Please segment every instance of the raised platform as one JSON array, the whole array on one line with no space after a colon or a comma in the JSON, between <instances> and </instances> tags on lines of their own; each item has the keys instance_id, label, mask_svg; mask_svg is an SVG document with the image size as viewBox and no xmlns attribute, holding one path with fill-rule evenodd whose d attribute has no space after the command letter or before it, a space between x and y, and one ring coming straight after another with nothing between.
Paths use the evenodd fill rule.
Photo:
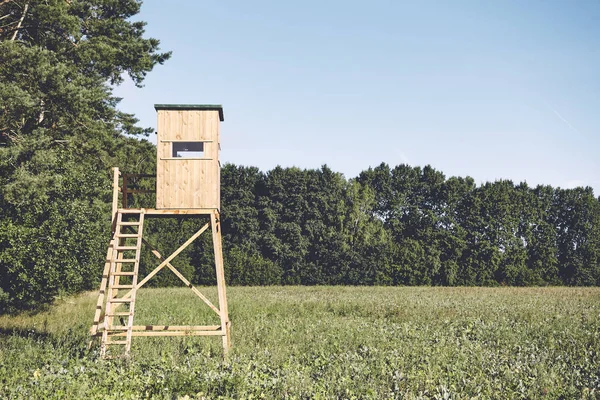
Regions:
<instances>
[{"instance_id":1,"label":"raised platform","mask_svg":"<svg viewBox=\"0 0 600 400\"><path fill-rule=\"evenodd\" d=\"M183 216L206 215L211 215L220 211L216 208L198 209L158 209L140 208L136 209L132 208L122 208L117 211L123 214L143 213L147 216L158 216L156 217L165 216L163 217L172 216Z\"/></svg>"}]
</instances>

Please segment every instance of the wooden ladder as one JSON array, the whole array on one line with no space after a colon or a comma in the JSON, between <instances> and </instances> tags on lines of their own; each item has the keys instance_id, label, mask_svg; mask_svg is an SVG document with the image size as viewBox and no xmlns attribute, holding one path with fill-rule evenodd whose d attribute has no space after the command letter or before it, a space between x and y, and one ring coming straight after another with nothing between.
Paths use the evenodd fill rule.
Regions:
<instances>
[{"instance_id":1,"label":"wooden ladder","mask_svg":"<svg viewBox=\"0 0 600 400\"><path fill-rule=\"evenodd\" d=\"M144 209L118 209L116 217L115 231L112 242L112 252L107 261L110 265L107 277L106 299L105 310L100 352L101 357L128 356L130 352L131 346L137 284L142 240L144 217ZM109 351L109 347L119 347L121 351L115 354ZM122 310L123 307L128 307L128 310ZM127 317L126 324L123 317ZM120 325L114 322L119 321ZM131 242L135 241L135 245Z\"/></svg>"}]
</instances>

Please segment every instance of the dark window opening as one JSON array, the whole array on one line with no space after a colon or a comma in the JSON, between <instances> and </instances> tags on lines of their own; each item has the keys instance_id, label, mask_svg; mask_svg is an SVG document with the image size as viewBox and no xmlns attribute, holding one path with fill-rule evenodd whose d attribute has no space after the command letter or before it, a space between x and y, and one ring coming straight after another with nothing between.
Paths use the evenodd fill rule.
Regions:
<instances>
[{"instance_id":1,"label":"dark window opening","mask_svg":"<svg viewBox=\"0 0 600 400\"><path fill-rule=\"evenodd\" d=\"M172 157L177 158L200 158L204 157L204 142L172 142Z\"/></svg>"}]
</instances>

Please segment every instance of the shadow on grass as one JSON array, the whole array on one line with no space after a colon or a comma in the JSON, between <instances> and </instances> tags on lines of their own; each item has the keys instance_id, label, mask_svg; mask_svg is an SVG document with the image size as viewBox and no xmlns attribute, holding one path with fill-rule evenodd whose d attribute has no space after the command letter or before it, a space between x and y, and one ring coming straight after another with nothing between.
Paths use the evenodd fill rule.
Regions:
<instances>
[{"instance_id":1,"label":"shadow on grass","mask_svg":"<svg viewBox=\"0 0 600 400\"><path fill-rule=\"evenodd\" d=\"M6 328L0 327L0 337L6 337L13 336L39 341L43 341L50 340L53 335L44 331L40 331L34 328L16 328L18 327Z\"/></svg>"},{"instance_id":2,"label":"shadow on grass","mask_svg":"<svg viewBox=\"0 0 600 400\"><path fill-rule=\"evenodd\" d=\"M42 330L41 331L34 328L28 328L18 327L6 328L0 327L0 341L8 340L15 337L26 340L32 344L43 346L51 346L53 350L61 352L75 358L81 358L92 355L95 346L89 346L90 342L90 335L82 334L80 329L76 328L70 328L63 333L59 334L50 333Z\"/></svg>"}]
</instances>

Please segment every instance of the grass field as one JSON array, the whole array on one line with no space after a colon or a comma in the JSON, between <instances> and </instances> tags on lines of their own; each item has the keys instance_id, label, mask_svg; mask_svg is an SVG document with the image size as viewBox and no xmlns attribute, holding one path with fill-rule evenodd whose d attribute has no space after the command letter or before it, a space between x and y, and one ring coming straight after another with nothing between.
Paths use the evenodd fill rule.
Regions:
<instances>
[{"instance_id":1,"label":"grass field","mask_svg":"<svg viewBox=\"0 0 600 400\"><path fill-rule=\"evenodd\" d=\"M600 288L487 288L327 287L230 287L228 291L234 348L227 359L222 360L221 338L134 338L131 360L98 360L97 347L87 350L88 332L96 300L96 293L60 300L49 312L0 318L0 398L13 398L378 398L499 398L600 398ZM199 324L217 322L216 316L186 289L147 289L139 291L135 324ZM215 290L207 287L205 293L215 300Z\"/></svg>"}]
</instances>

